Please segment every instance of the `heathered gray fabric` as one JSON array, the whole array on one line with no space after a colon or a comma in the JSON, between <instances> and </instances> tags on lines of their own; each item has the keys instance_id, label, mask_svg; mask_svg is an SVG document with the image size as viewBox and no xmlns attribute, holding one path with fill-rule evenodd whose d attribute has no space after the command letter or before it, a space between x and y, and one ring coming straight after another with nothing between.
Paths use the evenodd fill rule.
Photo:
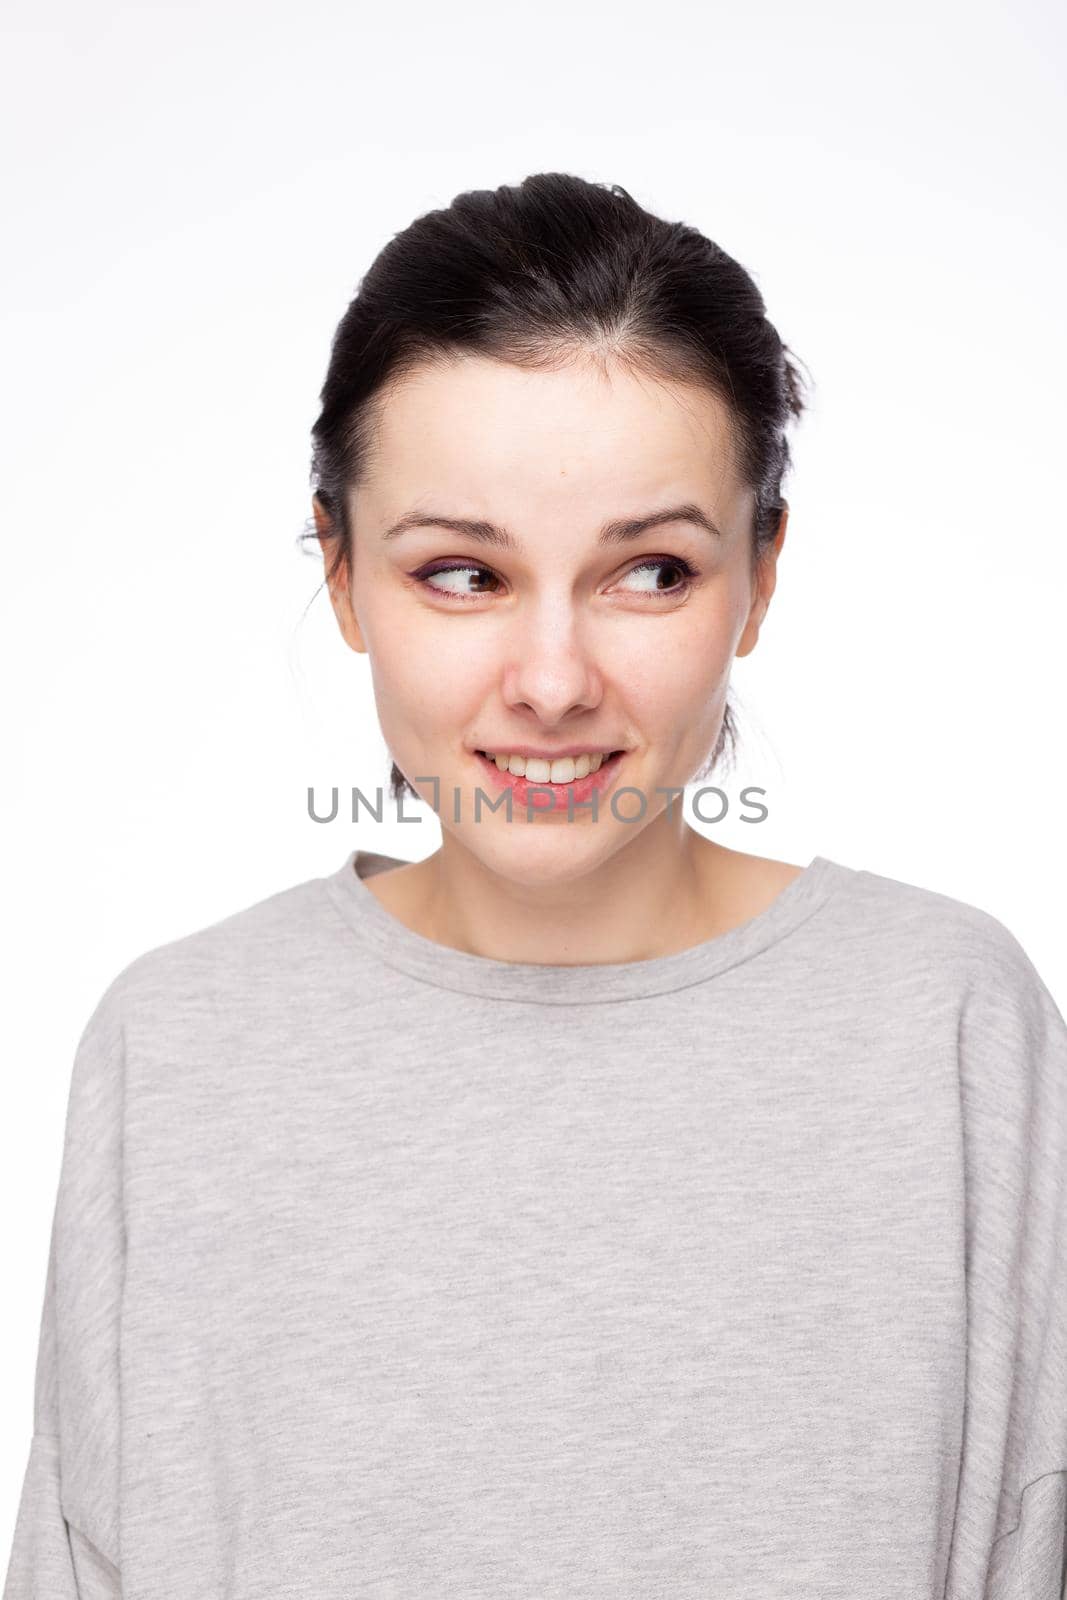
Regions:
<instances>
[{"instance_id":1,"label":"heathered gray fabric","mask_svg":"<svg viewBox=\"0 0 1067 1600\"><path fill-rule=\"evenodd\" d=\"M84 1029L74 1062L42 1322L32 1439L5 1590L6 1600L213 1600L668 1597L672 1600L1061 1600L1067 1537L1067 1027L1017 939L994 917L949 897L817 857L762 915L698 947L659 959L583 968L509 964L448 949L411 932L378 903L361 877L394 858L353 851L342 866L137 958L113 980Z\"/></svg>"}]
</instances>

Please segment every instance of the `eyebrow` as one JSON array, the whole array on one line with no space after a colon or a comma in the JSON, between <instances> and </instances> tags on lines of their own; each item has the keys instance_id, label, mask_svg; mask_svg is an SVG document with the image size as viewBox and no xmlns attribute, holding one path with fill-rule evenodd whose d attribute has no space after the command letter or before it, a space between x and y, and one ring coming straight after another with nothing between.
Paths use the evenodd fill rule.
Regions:
<instances>
[{"instance_id":1,"label":"eyebrow","mask_svg":"<svg viewBox=\"0 0 1067 1600\"><path fill-rule=\"evenodd\" d=\"M722 540L722 532L708 514L695 504L687 503L639 516L608 521L601 529L598 539L600 545L616 545L635 539L651 528L676 521L687 521L703 529L718 539ZM484 520L450 517L430 512L412 511L404 515L384 531L383 539L390 540L410 529L421 527L439 527L503 549L516 550L520 548L519 541L506 529Z\"/></svg>"}]
</instances>

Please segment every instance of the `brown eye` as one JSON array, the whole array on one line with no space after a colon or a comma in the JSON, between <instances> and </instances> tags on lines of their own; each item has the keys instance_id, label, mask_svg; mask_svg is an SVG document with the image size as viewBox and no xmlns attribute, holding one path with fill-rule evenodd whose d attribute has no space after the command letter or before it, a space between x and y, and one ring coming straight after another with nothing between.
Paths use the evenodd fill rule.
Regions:
<instances>
[{"instance_id":1,"label":"brown eye","mask_svg":"<svg viewBox=\"0 0 1067 1600\"><path fill-rule=\"evenodd\" d=\"M474 563L451 563L410 574L425 587L447 599L460 601L493 591L481 586L475 587L459 582L454 586L435 581L450 574L482 574L494 583L499 581L489 568Z\"/></svg>"},{"instance_id":2,"label":"brown eye","mask_svg":"<svg viewBox=\"0 0 1067 1600\"><path fill-rule=\"evenodd\" d=\"M635 591L650 594L664 594L673 596L685 590L697 572L684 558L670 557L650 559L631 569L625 578L632 578L638 575L654 574L662 569L682 574L681 581L665 584L644 582Z\"/></svg>"}]
</instances>

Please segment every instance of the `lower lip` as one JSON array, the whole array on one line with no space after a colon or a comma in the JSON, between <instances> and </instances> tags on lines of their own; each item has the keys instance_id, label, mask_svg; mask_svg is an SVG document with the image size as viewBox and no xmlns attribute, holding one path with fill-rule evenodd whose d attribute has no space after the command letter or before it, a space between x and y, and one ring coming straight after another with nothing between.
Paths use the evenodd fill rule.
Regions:
<instances>
[{"instance_id":1,"label":"lower lip","mask_svg":"<svg viewBox=\"0 0 1067 1600\"><path fill-rule=\"evenodd\" d=\"M509 771L500 769L495 762L479 752L475 752L476 758L497 790L510 789L520 803L531 811L547 811L570 804L576 806L591 798L594 793L601 794L611 787L626 752L619 751L604 759L597 771L572 781L555 783L530 781Z\"/></svg>"}]
</instances>

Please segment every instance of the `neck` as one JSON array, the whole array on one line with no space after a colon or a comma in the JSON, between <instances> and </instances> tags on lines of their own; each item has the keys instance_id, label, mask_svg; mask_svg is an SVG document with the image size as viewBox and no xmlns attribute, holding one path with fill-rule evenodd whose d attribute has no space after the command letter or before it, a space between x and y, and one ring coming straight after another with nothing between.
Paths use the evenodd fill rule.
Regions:
<instances>
[{"instance_id":1,"label":"neck","mask_svg":"<svg viewBox=\"0 0 1067 1600\"><path fill-rule=\"evenodd\" d=\"M464 952L510 962L561 965L633 962L671 954L721 934L768 906L783 885L782 869L794 876L799 869L730 850L699 835L683 820L678 806L678 816L661 815L604 859L579 851L580 871L564 865L567 837L539 824L521 880L472 853L458 836L446 832L441 848L426 860L367 880L386 909L422 936ZM507 850L519 848L508 839Z\"/></svg>"}]
</instances>

